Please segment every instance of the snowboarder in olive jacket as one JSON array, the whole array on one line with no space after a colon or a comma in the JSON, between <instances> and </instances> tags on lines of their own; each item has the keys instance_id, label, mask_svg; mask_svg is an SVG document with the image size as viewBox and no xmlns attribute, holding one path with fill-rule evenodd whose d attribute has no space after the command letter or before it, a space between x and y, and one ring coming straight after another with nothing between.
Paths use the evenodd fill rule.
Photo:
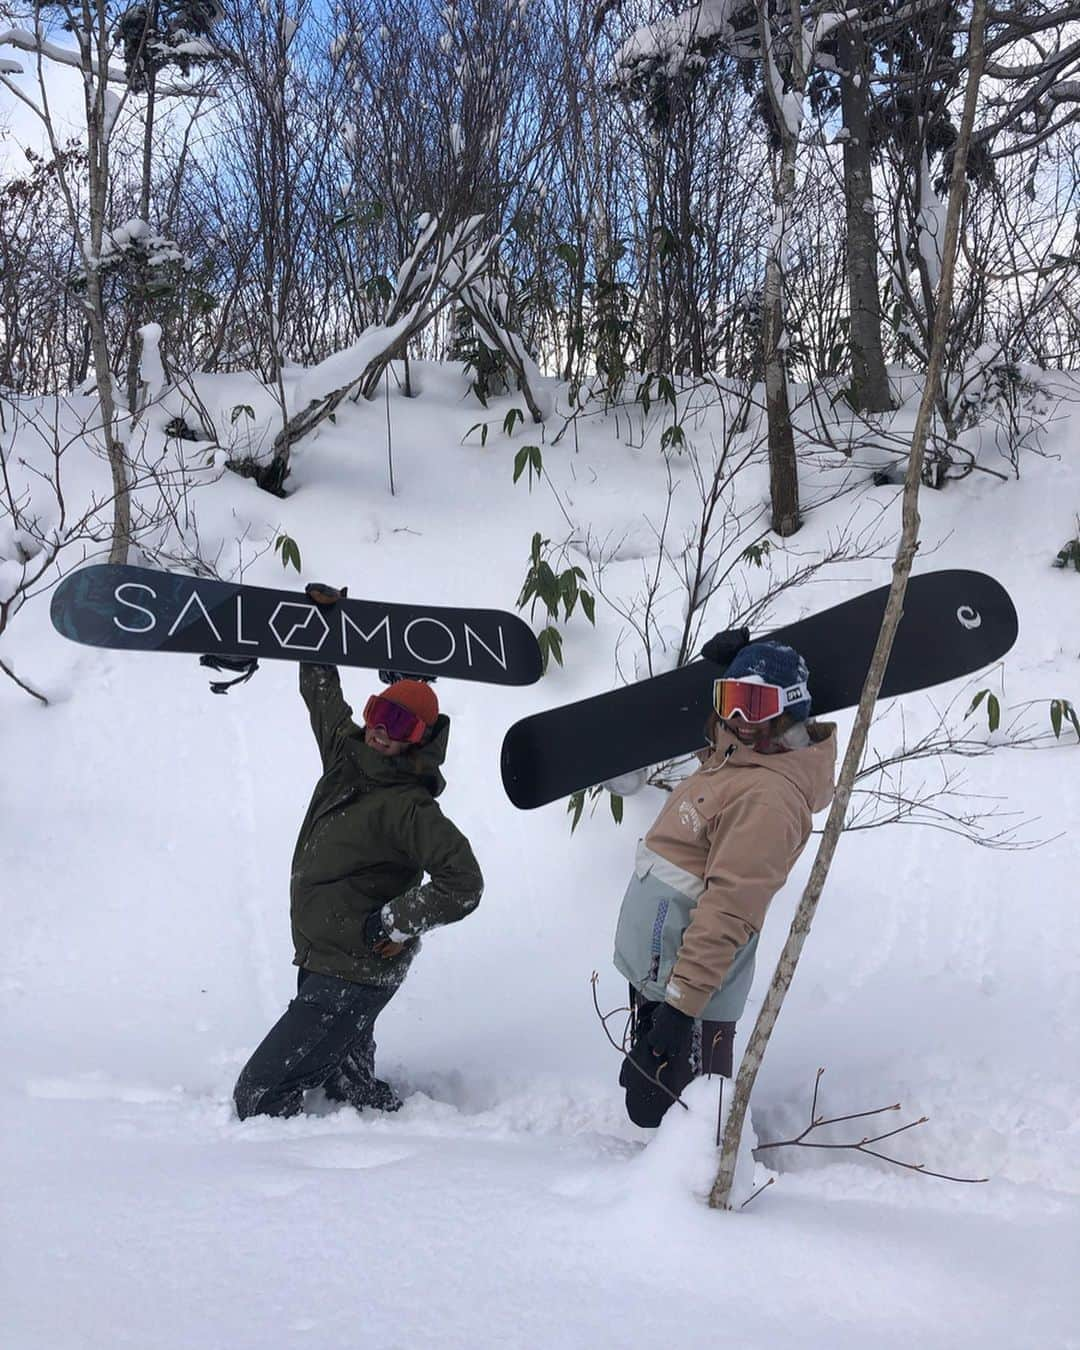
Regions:
<instances>
[{"instance_id":1,"label":"snowboarder in olive jacket","mask_svg":"<svg viewBox=\"0 0 1080 1350\"><path fill-rule=\"evenodd\" d=\"M292 864L291 923L299 976L297 996L243 1069L233 1094L240 1119L256 1114L291 1115L301 1110L304 1091L321 1085L330 1099L392 1111L402 1105L391 1087L374 1076L373 1022L404 979L425 931L466 917L479 902L484 882L468 841L434 801L445 785L440 769L448 744L449 719L439 713L436 692L426 683L400 679L367 701L363 728L354 722L335 667L303 664L299 683L324 765L298 838Z\"/></svg>"},{"instance_id":2,"label":"snowboarder in olive jacket","mask_svg":"<svg viewBox=\"0 0 1080 1350\"><path fill-rule=\"evenodd\" d=\"M745 629L715 637L702 652L720 665L699 770L676 786L637 851L635 870L622 903L615 940L615 965L630 983L632 1043L620 1073L629 1117L639 1126L656 1126L681 1090L700 1072L731 1076L735 1024L744 1009L752 979L758 936L772 898L785 882L811 833L812 814L827 807L833 795L836 752L835 726L811 722L807 665L794 649L768 640L747 645Z\"/></svg>"}]
</instances>

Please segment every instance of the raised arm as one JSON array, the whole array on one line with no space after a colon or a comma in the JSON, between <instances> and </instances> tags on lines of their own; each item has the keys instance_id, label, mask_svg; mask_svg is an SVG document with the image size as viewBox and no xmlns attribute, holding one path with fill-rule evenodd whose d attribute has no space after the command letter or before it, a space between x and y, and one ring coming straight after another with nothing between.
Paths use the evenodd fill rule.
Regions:
<instances>
[{"instance_id":1,"label":"raised arm","mask_svg":"<svg viewBox=\"0 0 1080 1350\"><path fill-rule=\"evenodd\" d=\"M352 719L352 709L343 696L336 666L301 663L299 679L300 691L309 712L312 729L318 744L324 768L328 767L342 738L360 730Z\"/></svg>"}]
</instances>

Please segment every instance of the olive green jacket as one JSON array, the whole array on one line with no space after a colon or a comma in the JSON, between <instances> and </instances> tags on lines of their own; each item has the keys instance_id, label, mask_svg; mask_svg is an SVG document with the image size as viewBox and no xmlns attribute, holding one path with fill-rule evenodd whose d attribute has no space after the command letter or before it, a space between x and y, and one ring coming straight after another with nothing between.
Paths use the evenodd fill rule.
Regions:
<instances>
[{"instance_id":1,"label":"olive green jacket","mask_svg":"<svg viewBox=\"0 0 1080 1350\"><path fill-rule=\"evenodd\" d=\"M464 918L479 903L484 881L467 839L443 814L434 799L446 786L440 770L448 745L449 719L439 716L429 741L396 757L386 757L369 748L344 699L336 667L300 664L300 687L322 757L323 774L316 786L293 853L291 884L291 918L296 964L315 973L381 986L400 984L415 954L421 932ZM410 940L400 957L377 957L364 935L365 920L380 909L385 930L397 941ZM432 880L421 885L425 872Z\"/></svg>"}]
</instances>

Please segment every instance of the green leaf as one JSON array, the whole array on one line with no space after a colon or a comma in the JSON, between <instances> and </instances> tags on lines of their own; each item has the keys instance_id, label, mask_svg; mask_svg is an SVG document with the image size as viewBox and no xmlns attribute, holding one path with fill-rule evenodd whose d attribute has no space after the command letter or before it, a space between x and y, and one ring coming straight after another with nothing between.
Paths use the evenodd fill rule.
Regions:
<instances>
[{"instance_id":1,"label":"green leaf","mask_svg":"<svg viewBox=\"0 0 1080 1350\"><path fill-rule=\"evenodd\" d=\"M300 550L296 541L287 535L280 535L275 542L275 551L279 551L283 568L292 565L298 573L302 571Z\"/></svg>"},{"instance_id":2,"label":"green leaf","mask_svg":"<svg viewBox=\"0 0 1080 1350\"><path fill-rule=\"evenodd\" d=\"M980 705L983 701L990 693L990 689L984 688L976 694L969 708L965 714L965 718L970 716Z\"/></svg>"},{"instance_id":3,"label":"green leaf","mask_svg":"<svg viewBox=\"0 0 1080 1350\"><path fill-rule=\"evenodd\" d=\"M531 492L533 476L540 477L542 470L542 455L539 447L535 445L528 445L522 447L515 457L513 481L516 483L522 472L528 467L529 475L529 487Z\"/></svg>"},{"instance_id":4,"label":"green leaf","mask_svg":"<svg viewBox=\"0 0 1080 1350\"><path fill-rule=\"evenodd\" d=\"M1078 739L1080 739L1080 718L1071 702L1065 699L1055 699L1050 702L1050 717L1055 736L1059 739L1064 720L1068 720L1076 732Z\"/></svg>"},{"instance_id":5,"label":"green leaf","mask_svg":"<svg viewBox=\"0 0 1080 1350\"><path fill-rule=\"evenodd\" d=\"M480 422L472 425L466 432L462 439L464 440L476 430L480 430L481 434L481 445L486 445L488 426L487 422Z\"/></svg>"},{"instance_id":6,"label":"green leaf","mask_svg":"<svg viewBox=\"0 0 1080 1350\"><path fill-rule=\"evenodd\" d=\"M524 415L520 408L514 407L508 411L503 421L503 430L506 435L511 436L516 422L524 422Z\"/></svg>"},{"instance_id":7,"label":"green leaf","mask_svg":"<svg viewBox=\"0 0 1080 1350\"><path fill-rule=\"evenodd\" d=\"M550 625L542 631L538 638L538 642L545 657L544 665L545 671L547 666L547 658L553 656L559 666L563 666L562 645L562 637L558 629Z\"/></svg>"},{"instance_id":8,"label":"green leaf","mask_svg":"<svg viewBox=\"0 0 1080 1350\"><path fill-rule=\"evenodd\" d=\"M576 270L579 265L580 256L578 251L573 245L566 242L562 242L555 247L555 255L568 266Z\"/></svg>"},{"instance_id":9,"label":"green leaf","mask_svg":"<svg viewBox=\"0 0 1080 1350\"><path fill-rule=\"evenodd\" d=\"M1057 554L1053 564L1056 567L1065 568L1071 565L1080 573L1080 539L1069 541Z\"/></svg>"},{"instance_id":10,"label":"green leaf","mask_svg":"<svg viewBox=\"0 0 1080 1350\"><path fill-rule=\"evenodd\" d=\"M613 793L609 793L611 813L617 825L623 822L624 798L620 795Z\"/></svg>"},{"instance_id":11,"label":"green leaf","mask_svg":"<svg viewBox=\"0 0 1080 1350\"><path fill-rule=\"evenodd\" d=\"M770 541L766 539L758 543L747 546L740 556L742 560L760 568L764 565L764 561L771 551Z\"/></svg>"},{"instance_id":12,"label":"green leaf","mask_svg":"<svg viewBox=\"0 0 1080 1350\"><path fill-rule=\"evenodd\" d=\"M665 429L661 436L661 449L667 450L674 446L679 449L683 448L686 442L684 433L680 424L674 423Z\"/></svg>"},{"instance_id":13,"label":"green leaf","mask_svg":"<svg viewBox=\"0 0 1080 1350\"><path fill-rule=\"evenodd\" d=\"M581 600L582 608L589 622L595 626L595 598L588 590L582 589L581 594Z\"/></svg>"},{"instance_id":14,"label":"green leaf","mask_svg":"<svg viewBox=\"0 0 1080 1350\"><path fill-rule=\"evenodd\" d=\"M567 807L568 813L572 813L572 817L570 829L572 835L581 819L585 803L585 790L580 790L573 793L568 800Z\"/></svg>"},{"instance_id":15,"label":"green leaf","mask_svg":"<svg viewBox=\"0 0 1080 1350\"><path fill-rule=\"evenodd\" d=\"M541 560L537 568L538 586L542 594L546 593L558 599L559 591L559 581L547 560Z\"/></svg>"},{"instance_id":16,"label":"green leaf","mask_svg":"<svg viewBox=\"0 0 1080 1350\"><path fill-rule=\"evenodd\" d=\"M578 598L578 581L572 570L568 569L562 573L559 579L559 592L564 606L566 619L569 619Z\"/></svg>"},{"instance_id":17,"label":"green leaf","mask_svg":"<svg viewBox=\"0 0 1080 1350\"><path fill-rule=\"evenodd\" d=\"M1000 724L1000 706L999 701L995 695L990 693L987 700L988 719L989 729L992 733L996 731Z\"/></svg>"},{"instance_id":18,"label":"green leaf","mask_svg":"<svg viewBox=\"0 0 1080 1350\"><path fill-rule=\"evenodd\" d=\"M234 425L242 413L252 420L255 418L255 412L251 405L244 404L234 405L231 411L230 423Z\"/></svg>"},{"instance_id":19,"label":"green leaf","mask_svg":"<svg viewBox=\"0 0 1080 1350\"><path fill-rule=\"evenodd\" d=\"M660 397L674 409L677 405L676 392L673 382L669 376L661 374L658 378L658 392Z\"/></svg>"}]
</instances>

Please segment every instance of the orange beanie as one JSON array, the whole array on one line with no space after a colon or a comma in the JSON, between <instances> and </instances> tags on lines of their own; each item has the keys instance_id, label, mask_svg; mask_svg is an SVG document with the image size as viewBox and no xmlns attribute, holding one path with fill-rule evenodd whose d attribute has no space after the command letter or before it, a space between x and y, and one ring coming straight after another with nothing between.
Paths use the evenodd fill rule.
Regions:
<instances>
[{"instance_id":1,"label":"orange beanie","mask_svg":"<svg viewBox=\"0 0 1080 1350\"><path fill-rule=\"evenodd\" d=\"M382 691L382 697L412 712L430 728L439 716L439 706L437 697L431 685L422 681L405 679L397 681Z\"/></svg>"}]
</instances>

